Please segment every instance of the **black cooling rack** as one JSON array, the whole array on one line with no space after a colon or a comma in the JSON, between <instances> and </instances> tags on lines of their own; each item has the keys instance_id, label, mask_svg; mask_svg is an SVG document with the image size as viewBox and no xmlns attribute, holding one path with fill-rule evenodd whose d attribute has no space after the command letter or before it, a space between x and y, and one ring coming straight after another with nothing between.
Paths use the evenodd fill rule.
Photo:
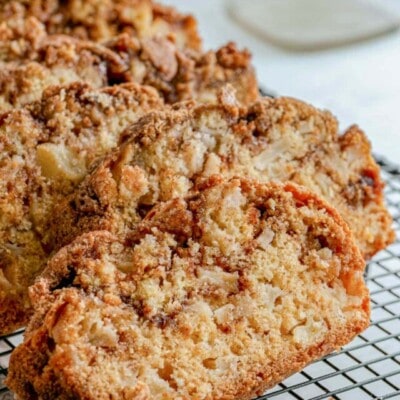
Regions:
<instances>
[{"instance_id":1,"label":"black cooling rack","mask_svg":"<svg viewBox=\"0 0 400 400\"><path fill-rule=\"evenodd\" d=\"M307 367L301 372L292 376L257 400L288 400L292 399L305 400L339 399L343 400L386 399L400 399L400 167L378 157L378 161L382 168L382 174L386 184L386 197L388 206L393 216L397 238L396 242L376 256L368 265L366 279L371 292L372 306L372 324L367 330L339 352L331 354ZM0 400L8 400L13 398L3 383L6 376L9 356L13 348L22 341L22 330L11 335L0 337Z\"/></svg>"}]
</instances>

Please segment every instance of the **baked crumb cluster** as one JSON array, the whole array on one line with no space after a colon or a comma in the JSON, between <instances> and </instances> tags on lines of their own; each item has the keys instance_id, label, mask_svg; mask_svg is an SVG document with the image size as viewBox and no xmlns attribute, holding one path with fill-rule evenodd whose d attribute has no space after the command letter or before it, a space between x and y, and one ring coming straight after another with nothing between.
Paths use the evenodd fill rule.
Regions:
<instances>
[{"instance_id":1,"label":"baked crumb cluster","mask_svg":"<svg viewBox=\"0 0 400 400\"><path fill-rule=\"evenodd\" d=\"M365 261L394 240L390 216L384 205L383 184L366 135L354 125L340 135L334 116L293 98L260 98L250 53L231 42L215 51L203 51L195 18L148 0L16 0L0 2L0 263L0 335L28 324L24 341L11 356L7 384L20 399L164 399L251 399L312 361L344 345L369 325L369 294L362 277Z\"/></svg>"}]
</instances>

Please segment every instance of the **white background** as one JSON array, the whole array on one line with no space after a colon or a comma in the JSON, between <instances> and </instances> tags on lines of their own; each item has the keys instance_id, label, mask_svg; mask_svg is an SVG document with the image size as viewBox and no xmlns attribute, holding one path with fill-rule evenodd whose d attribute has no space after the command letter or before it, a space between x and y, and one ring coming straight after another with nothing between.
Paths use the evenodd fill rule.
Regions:
<instances>
[{"instance_id":1,"label":"white background","mask_svg":"<svg viewBox=\"0 0 400 400\"><path fill-rule=\"evenodd\" d=\"M253 62L257 70L260 85L282 95L300 98L322 108L330 109L339 119L342 130L351 124L356 123L366 132L373 145L373 151L377 154L383 155L395 162L400 163L400 31L369 41L336 49L307 53L290 52L274 46L243 29L227 15L226 6L229 0L159 0L164 3L174 5L181 11L190 12L196 16L206 49L215 48L231 40L237 42L239 46L248 48L253 54ZM400 0L379 0L379 3L391 8L394 13L400 13ZM247 0L243 0L244 7Z\"/></svg>"}]
</instances>

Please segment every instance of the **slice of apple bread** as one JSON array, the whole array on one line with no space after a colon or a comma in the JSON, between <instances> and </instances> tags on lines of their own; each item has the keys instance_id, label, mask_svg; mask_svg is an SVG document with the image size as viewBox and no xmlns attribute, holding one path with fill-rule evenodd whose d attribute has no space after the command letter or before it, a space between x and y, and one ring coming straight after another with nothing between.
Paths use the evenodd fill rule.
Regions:
<instances>
[{"instance_id":1,"label":"slice of apple bread","mask_svg":"<svg viewBox=\"0 0 400 400\"><path fill-rule=\"evenodd\" d=\"M0 119L0 320L0 333L6 333L22 326L26 323L31 311L27 290L45 264L49 251L42 241L49 218L53 218L53 207L72 191L83 178L93 162L119 144L120 135L124 129L145 113L163 105L155 89L131 83L102 89L92 89L87 84L75 83L66 87L54 87L46 91L41 101L32 104L28 107L3 114Z\"/></svg>"},{"instance_id":2,"label":"slice of apple bread","mask_svg":"<svg viewBox=\"0 0 400 400\"><path fill-rule=\"evenodd\" d=\"M180 50L169 38L151 38L139 40L126 34L119 35L103 45L85 40L81 40L62 35L47 35L43 26L39 21L32 17L25 20L8 21L0 26L0 111L22 106L39 99L46 87L80 81L91 84L95 88L127 82L134 82L155 87L168 104L193 98L202 102L216 102L218 90L228 84L234 87L238 100L244 104L250 104L258 98L258 88L250 53L246 50L239 50L234 43L229 43L216 51L210 51L203 53L190 50Z\"/></svg>"},{"instance_id":3,"label":"slice of apple bread","mask_svg":"<svg viewBox=\"0 0 400 400\"><path fill-rule=\"evenodd\" d=\"M192 197L157 204L133 230L121 236L102 231L85 234L55 255L31 290L35 314L27 330L24 343L12 353L7 384L22 399L153 399L250 399L311 362L347 343L369 325L369 295L363 280L364 261L347 226L336 211L314 195L292 184L260 184L244 179L225 180L214 176Z\"/></svg>"},{"instance_id":4,"label":"slice of apple bread","mask_svg":"<svg viewBox=\"0 0 400 400\"><path fill-rule=\"evenodd\" d=\"M68 243L83 232L101 229L119 233L132 228L146 210L158 201L184 196L190 191L195 191L204 178L216 174L227 176L242 176L264 181L291 181L306 187L335 207L350 227L364 257L369 258L394 240L394 233L391 227L391 218L384 204L383 187L379 168L372 157L370 146L363 132L355 126L348 129L343 135L339 135L337 121L329 112L319 110L298 100L287 98L265 98L248 107L236 107L232 94L227 91L222 95L220 105L200 105L193 103L180 105L146 115L124 133L126 142L92 171L72 195L59 204L59 210L51 221L46 242L52 248Z\"/></svg>"},{"instance_id":5,"label":"slice of apple bread","mask_svg":"<svg viewBox=\"0 0 400 400\"><path fill-rule=\"evenodd\" d=\"M37 0L12 0L0 2L0 20L5 21L35 17L43 23L47 32L51 34L60 33L100 42L107 40L124 32L139 38L171 37L179 48L201 49L201 40L197 30L197 23L194 17L180 13L172 7L163 6L150 0Z\"/></svg>"}]
</instances>

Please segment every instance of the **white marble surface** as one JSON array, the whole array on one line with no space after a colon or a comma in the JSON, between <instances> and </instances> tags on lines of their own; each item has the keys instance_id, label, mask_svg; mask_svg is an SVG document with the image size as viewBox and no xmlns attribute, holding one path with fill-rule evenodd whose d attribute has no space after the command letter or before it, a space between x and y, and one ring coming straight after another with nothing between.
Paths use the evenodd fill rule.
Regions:
<instances>
[{"instance_id":1,"label":"white marble surface","mask_svg":"<svg viewBox=\"0 0 400 400\"><path fill-rule=\"evenodd\" d=\"M201 34L204 39L205 48L214 48L231 40L251 50L261 86L265 87L280 94L300 98L320 107L329 109L338 117L342 130L354 122L363 128L372 142L375 153L383 155L395 162L400 163L400 31L369 41L329 50L308 53L290 52L274 46L243 29L230 18L226 11L227 0L164 0L163 2L177 6L180 10L194 13L199 21ZM400 13L400 0L379 0L380 4L384 3L394 13ZM244 7L247 0L243 0Z\"/></svg>"}]
</instances>

